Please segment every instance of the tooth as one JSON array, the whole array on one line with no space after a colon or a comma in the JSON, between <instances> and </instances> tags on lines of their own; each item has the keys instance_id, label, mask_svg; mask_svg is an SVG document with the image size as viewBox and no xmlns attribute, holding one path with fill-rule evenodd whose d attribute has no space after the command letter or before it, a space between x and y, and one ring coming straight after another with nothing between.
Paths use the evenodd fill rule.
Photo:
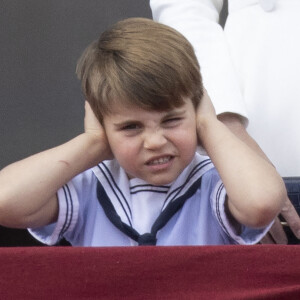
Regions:
<instances>
[{"instance_id":1,"label":"tooth","mask_svg":"<svg viewBox=\"0 0 300 300\"><path fill-rule=\"evenodd\" d=\"M170 157L164 157L154 160L153 161L148 164L151 164L152 165L165 163L169 161L170 159Z\"/></svg>"}]
</instances>

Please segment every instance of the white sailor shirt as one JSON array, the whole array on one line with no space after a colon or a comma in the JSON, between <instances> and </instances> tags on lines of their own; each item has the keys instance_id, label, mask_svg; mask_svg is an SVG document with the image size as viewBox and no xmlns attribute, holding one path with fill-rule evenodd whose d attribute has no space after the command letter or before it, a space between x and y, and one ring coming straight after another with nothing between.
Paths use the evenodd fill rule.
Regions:
<instances>
[{"instance_id":1,"label":"white sailor shirt","mask_svg":"<svg viewBox=\"0 0 300 300\"><path fill-rule=\"evenodd\" d=\"M44 227L29 230L33 236L42 242L54 246L61 238L65 238L74 246L121 246L144 245L207 245L242 244L256 244L264 235L270 226L260 229L254 229L241 225L238 231L231 223L225 209L226 193L224 186L217 172L209 158L196 153L193 160L172 184L163 186L154 186L137 179L130 181L125 172L119 165L116 160L102 162L97 166L78 175L58 191L59 209L59 214L57 222Z\"/></svg>"}]
</instances>

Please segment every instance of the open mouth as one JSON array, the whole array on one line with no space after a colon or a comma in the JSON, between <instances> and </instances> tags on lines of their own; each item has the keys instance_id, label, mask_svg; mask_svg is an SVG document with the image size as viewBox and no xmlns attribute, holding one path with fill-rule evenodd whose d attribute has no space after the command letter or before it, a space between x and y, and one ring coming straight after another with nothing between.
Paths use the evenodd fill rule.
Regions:
<instances>
[{"instance_id":1,"label":"open mouth","mask_svg":"<svg viewBox=\"0 0 300 300\"><path fill-rule=\"evenodd\" d=\"M147 161L147 165L152 166L156 165L160 165L168 163L173 157L171 156L167 156L163 157L149 161L148 163Z\"/></svg>"}]
</instances>

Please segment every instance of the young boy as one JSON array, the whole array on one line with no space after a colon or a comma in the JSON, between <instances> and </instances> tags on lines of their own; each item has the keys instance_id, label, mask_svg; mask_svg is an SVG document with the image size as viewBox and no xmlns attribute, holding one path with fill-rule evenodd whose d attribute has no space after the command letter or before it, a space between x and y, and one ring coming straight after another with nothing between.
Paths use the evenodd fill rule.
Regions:
<instances>
[{"instance_id":1,"label":"young boy","mask_svg":"<svg viewBox=\"0 0 300 300\"><path fill-rule=\"evenodd\" d=\"M166 26L147 19L134 18L119 22L101 35L100 39L88 46L79 61L77 70L86 99L85 132L65 144L30 157L7 167L0 172L0 224L11 227L28 228L33 235L45 243L53 245L63 237L76 246L163 245L252 244L258 242L268 229L281 208L286 192L281 178L270 164L254 152L232 134L217 119L209 97L203 89L198 63L191 45L181 34ZM199 140L210 157L201 156L195 152Z\"/></svg>"}]
</instances>

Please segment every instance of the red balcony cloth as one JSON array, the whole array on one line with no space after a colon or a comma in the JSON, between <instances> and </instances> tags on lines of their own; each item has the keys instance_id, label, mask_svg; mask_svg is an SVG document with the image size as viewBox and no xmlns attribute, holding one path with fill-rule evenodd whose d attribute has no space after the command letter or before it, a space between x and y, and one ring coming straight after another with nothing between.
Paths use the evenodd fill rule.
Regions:
<instances>
[{"instance_id":1,"label":"red balcony cloth","mask_svg":"<svg viewBox=\"0 0 300 300\"><path fill-rule=\"evenodd\" d=\"M256 245L254 246L195 246L173 247L115 247L111 248L53 247L38 247L0 248L0 299L64 299L158 299L252 299L300 299L300 247L289 245Z\"/></svg>"}]
</instances>

